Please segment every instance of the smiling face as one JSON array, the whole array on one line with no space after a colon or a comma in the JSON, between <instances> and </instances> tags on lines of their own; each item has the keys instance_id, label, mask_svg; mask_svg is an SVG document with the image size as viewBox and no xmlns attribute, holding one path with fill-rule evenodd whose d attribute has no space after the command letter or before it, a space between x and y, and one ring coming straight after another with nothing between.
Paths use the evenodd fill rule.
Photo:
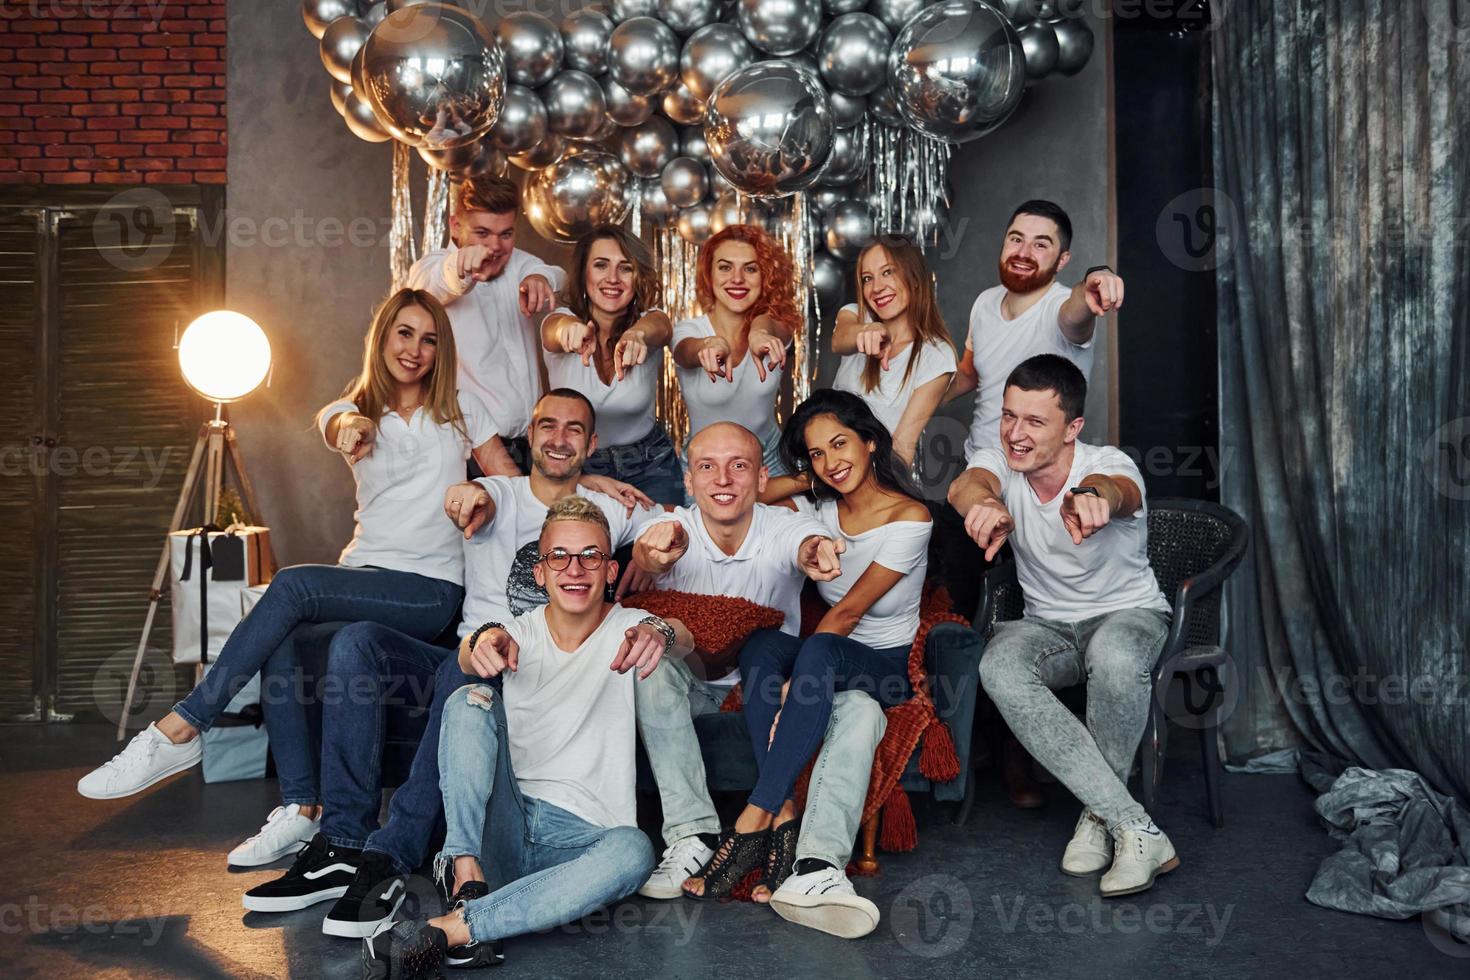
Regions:
<instances>
[{"instance_id":1,"label":"smiling face","mask_svg":"<svg viewBox=\"0 0 1470 980\"><path fill-rule=\"evenodd\" d=\"M880 321L891 321L903 315L909 309L910 291L901 270L895 265L887 250L878 245L863 252L859 267L859 282L864 303Z\"/></svg>"},{"instance_id":2,"label":"smiling face","mask_svg":"<svg viewBox=\"0 0 1470 980\"><path fill-rule=\"evenodd\" d=\"M634 265L614 239L604 238L593 243L589 248L584 278L584 285L589 302L593 308L613 317L620 316L634 299L636 284L636 271Z\"/></svg>"},{"instance_id":3,"label":"smiling face","mask_svg":"<svg viewBox=\"0 0 1470 980\"><path fill-rule=\"evenodd\" d=\"M719 245L713 256L711 268L711 285L716 303L733 313L743 314L759 301L762 287L761 274L755 247L745 241L731 240Z\"/></svg>"},{"instance_id":4,"label":"smiling face","mask_svg":"<svg viewBox=\"0 0 1470 980\"><path fill-rule=\"evenodd\" d=\"M1005 234L999 266L1000 277L1003 285L1012 292L1025 293L1047 286L1070 258L1070 253L1060 251L1060 232L1056 223L1049 218L1030 214L1018 214Z\"/></svg>"},{"instance_id":5,"label":"smiling face","mask_svg":"<svg viewBox=\"0 0 1470 980\"><path fill-rule=\"evenodd\" d=\"M1014 471L1025 474L1035 473L1053 464L1077 438L1084 424L1082 416L1067 422L1058 392L1051 389L1028 391L1012 385L1004 390L1000 435L1008 466Z\"/></svg>"},{"instance_id":6,"label":"smiling face","mask_svg":"<svg viewBox=\"0 0 1470 980\"><path fill-rule=\"evenodd\" d=\"M875 442L862 440L856 431L844 425L833 414L822 414L813 417L806 425L804 435L813 475L841 494L849 493L864 483L872 474L873 455L877 448Z\"/></svg>"},{"instance_id":7,"label":"smiling face","mask_svg":"<svg viewBox=\"0 0 1470 980\"><path fill-rule=\"evenodd\" d=\"M489 254L489 263L483 269L493 279L502 273L515 247L515 212L496 213L480 210L462 210L451 215L451 231L455 242L461 249L475 244L485 246Z\"/></svg>"},{"instance_id":8,"label":"smiling face","mask_svg":"<svg viewBox=\"0 0 1470 980\"><path fill-rule=\"evenodd\" d=\"M602 604L607 586L616 580L618 565L609 557L604 557L598 569L588 571L576 556L591 548L607 556L612 549L606 532L596 524L586 520L555 520L544 527L540 540L541 555L547 555L559 548L573 556L564 570L553 570L545 560L538 561L533 571L536 583L546 589L550 605L569 615L586 613Z\"/></svg>"},{"instance_id":9,"label":"smiling face","mask_svg":"<svg viewBox=\"0 0 1470 980\"><path fill-rule=\"evenodd\" d=\"M592 431L592 421L585 404L578 399L553 396L546 396L537 404L528 433L532 464L537 471L548 478L560 480L580 474L587 455L596 449L596 438Z\"/></svg>"},{"instance_id":10,"label":"smiling face","mask_svg":"<svg viewBox=\"0 0 1470 980\"><path fill-rule=\"evenodd\" d=\"M434 321L429 312L414 302L404 306L393 324L384 336L382 354L385 365L394 382L404 386L422 382L432 369L436 358L438 339Z\"/></svg>"},{"instance_id":11,"label":"smiling face","mask_svg":"<svg viewBox=\"0 0 1470 980\"><path fill-rule=\"evenodd\" d=\"M718 523L736 523L750 515L767 480L759 441L748 430L732 423L717 423L699 431L689 445L689 468L685 476L686 487L704 516Z\"/></svg>"}]
</instances>

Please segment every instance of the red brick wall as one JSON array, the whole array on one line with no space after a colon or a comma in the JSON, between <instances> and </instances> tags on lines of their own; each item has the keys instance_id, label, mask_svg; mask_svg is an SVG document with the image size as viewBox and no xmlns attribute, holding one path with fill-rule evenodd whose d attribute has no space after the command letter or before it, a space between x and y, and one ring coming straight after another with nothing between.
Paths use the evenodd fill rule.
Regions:
<instances>
[{"instance_id":1,"label":"red brick wall","mask_svg":"<svg viewBox=\"0 0 1470 980\"><path fill-rule=\"evenodd\" d=\"M0 183L133 184L224 184L226 178L225 1L174 3L163 0L0 0Z\"/></svg>"}]
</instances>

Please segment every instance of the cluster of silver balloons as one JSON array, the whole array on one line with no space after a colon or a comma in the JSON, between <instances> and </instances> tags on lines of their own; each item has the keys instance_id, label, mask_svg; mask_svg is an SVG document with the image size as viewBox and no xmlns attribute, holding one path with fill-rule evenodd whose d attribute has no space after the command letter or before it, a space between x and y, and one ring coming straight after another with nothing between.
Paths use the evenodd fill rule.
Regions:
<instances>
[{"instance_id":1,"label":"cluster of silver balloons","mask_svg":"<svg viewBox=\"0 0 1470 980\"><path fill-rule=\"evenodd\" d=\"M610 0L574 11L557 23L529 9L507 14L489 29L464 8L423 0L303 0L303 19L320 41L323 62L333 77L332 100L354 133L368 140L397 139L414 146L430 165L460 177L507 173L510 164L535 173L527 183L527 213L538 233L567 241L600 221L621 221L636 200L648 221L673 227L695 244L733 221L760 220L772 213L763 201L804 191L813 196L823 220L824 266L850 258L875 231L865 195L856 188L870 165L864 120L958 143L979 137L999 127L1017 106L1027 85L1055 72L1075 74L1090 57L1093 37L1080 16L1081 0Z\"/></svg>"}]
</instances>

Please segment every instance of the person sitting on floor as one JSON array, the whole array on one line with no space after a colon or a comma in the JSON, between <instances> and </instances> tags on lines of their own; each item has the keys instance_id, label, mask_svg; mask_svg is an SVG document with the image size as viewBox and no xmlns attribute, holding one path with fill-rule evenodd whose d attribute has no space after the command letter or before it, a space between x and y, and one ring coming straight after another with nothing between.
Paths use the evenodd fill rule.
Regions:
<instances>
[{"instance_id":1,"label":"person sitting on floor","mask_svg":"<svg viewBox=\"0 0 1470 980\"><path fill-rule=\"evenodd\" d=\"M1129 793L1125 784L1151 707L1152 674L1170 626L1170 610L1147 559L1147 515L1142 480L1135 464L1121 450L1079 442L1087 384L1080 370L1067 358L1044 353L1022 362L1006 379L1001 420L1001 446L981 448L949 490L949 501L963 517L967 531L989 560L1009 539L1025 601L1024 619L998 624L980 662L981 683L1025 748L1085 805L1061 862L1063 872L1081 877L1103 871L1099 891L1106 898L1150 889L1157 874L1174 870L1180 862L1170 841ZM1086 725L1079 721L1051 690L1086 683Z\"/></svg>"},{"instance_id":2,"label":"person sitting on floor","mask_svg":"<svg viewBox=\"0 0 1470 980\"><path fill-rule=\"evenodd\" d=\"M617 579L610 530L602 509L590 501L573 495L556 501L547 513L532 574L549 595L548 603L518 618L482 623L462 649L458 661L463 672L501 681L499 688L483 682L460 687L446 701L439 744L441 789L447 828L439 863L452 862L461 889L451 910L424 923L387 924L365 944L365 977L411 979L439 975L438 966L486 965L503 960L500 944L508 937L562 925L632 894L653 867L653 850L636 821L635 683L647 683L665 653L692 649L689 631L638 610L607 602L604 592ZM487 862L500 884L493 891L484 878Z\"/></svg>"}]
</instances>

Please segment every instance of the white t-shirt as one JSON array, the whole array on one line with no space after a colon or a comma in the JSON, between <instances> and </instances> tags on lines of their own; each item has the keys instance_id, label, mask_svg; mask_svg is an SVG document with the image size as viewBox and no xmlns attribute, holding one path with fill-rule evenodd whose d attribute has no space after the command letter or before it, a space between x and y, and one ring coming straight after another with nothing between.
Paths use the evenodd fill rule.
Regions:
<instances>
[{"instance_id":1,"label":"white t-shirt","mask_svg":"<svg viewBox=\"0 0 1470 980\"><path fill-rule=\"evenodd\" d=\"M862 398L891 434L897 429L914 390L934 379L956 371L957 363L953 347L943 343L911 344L890 360L888 371L880 371L879 386L872 391L865 390L862 374L870 357L857 353L843 356L840 360L832 385L835 389L852 393ZM918 357L911 376L905 384L903 377L916 350Z\"/></svg>"},{"instance_id":2,"label":"white t-shirt","mask_svg":"<svg viewBox=\"0 0 1470 980\"><path fill-rule=\"evenodd\" d=\"M486 622L506 622L539 607L548 601L545 590L534 581L533 567L539 555L540 533L549 508L532 493L530 476L511 477L493 476L475 481L488 491L496 508L494 518L466 542L456 527L463 544L466 588L459 634L462 638ZM629 519L624 504L606 495L580 488L575 492L597 504L609 521L613 550L633 540L638 521L650 512L642 510Z\"/></svg>"},{"instance_id":3,"label":"white t-shirt","mask_svg":"<svg viewBox=\"0 0 1470 980\"><path fill-rule=\"evenodd\" d=\"M968 460L970 468L982 468L998 476L1003 500L1016 525L1009 538L1016 556L1017 577L1025 598L1025 613L1031 617L1071 623L1126 609L1141 608L1170 612L1147 558L1147 501L1134 516L1114 519L1079 545L1074 544L1058 513L1067 491L1091 474L1114 475L1131 479L1143 493L1144 483L1134 462L1117 448L1075 442L1074 462L1062 492L1043 505L1027 479L1009 468L1000 448L984 447Z\"/></svg>"},{"instance_id":4,"label":"white t-shirt","mask_svg":"<svg viewBox=\"0 0 1470 980\"><path fill-rule=\"evenodd\" d=\"M810 535L832 536L829 531L811 516L758 503L744 541L734 555L727 555L712 540L697 507L680 507L645 522L639 533L658 521L676 520L683 525L690 539L688 550L669 571L655 581L659 589L706 595L721 595L739 598L780 610L786 618L780 630L794 636L800 633L800 593L806 579L798 564L799 545ZM738 670L711 683L731 686L738 681Z\"/></svg>"},{"instance_id":5,"label":"white t-shirt","mask_svg":"<svg viewBox=\"0 0 1470 980\"><path fill-rule=\"evenodd\" d=\"M408 286L428 290L444 302L453 329L458 361L458 387L480 396L495 420L498 434L505 438L524 436L541 389L539 333L531 319L520 312L520 284L528 275L544 275L555 291L563 287L566 273L519 249L513 251L500 276L485 283L459 279L456 272L457 247L446 250L433 250L418 260L410 270Z\"/></svg>"},{"instance_id":6,"label":"white t-shirt","mask_svg":"<svg viewBox=\"0 0 1470 980\"><path fill-rule=\"evenodd\" d=\"M372 452L350 468L357 488L354 536L341 553L338 563L351 567L372 566L419 574L459 584L465 580L460 532L443 512L444 495L449 486L463 481L471 450L487 442L496 432L492 418L479 398L470 392L459 391L458 401L469 442L450 424L435 424L426 408L416 409L406 421L395 412L385 412L378 421L378 430ZM345 411L357 412L354 402L343 400L332 403L319 417L320 428L325 440L328 420Z\"/></svg>"},{"instance_id":7,"label":"white t-shirt","mask_svg":"<svg viewBox=\"0 0 1470 980\"><path fill-rule=\"evenodd\" d=\"M546 352L543 348L551 388L570 388L584 394L593 404L596 414L596 431L601 449L635 443L647 436L656 423L655 412L658 386L662 365L662 348L651 349L645 361L631 368L620 382L614 378L611 384L605 384L598 374L595 363L584 365L580 354ZM573 316L569 309L561 308L553 312Z\"/></svg>"},{"instance_id":8,"label":"white t-shirt","mask_svg":"<svg viewBox=\"0 0 1470 980\"><path fill-rule=\"evenodd\" d=\"M676 368L681 391L688 414L690 436L714 422L727 421L738 423L753 432L764 447L780 434L775 417L775 404L784 371L768 371L764 381L760 380L754 357L747 351L733 371L733 382L720 377L713 382L702 368ZM707 315L679 321L673 328L671 348L688 339L702 339L715 336L716 332Z\"/></svg>"},{"instance_id":9,"label":"white t-shirt","mask_svg":"<svg viewBox=\"0 0 1470 980\"><path fill-rule=\"evenodd\" d=\"M966 348L972 350L979 383L972 423L964 450L967 459L980 448L1001 445L999 432L1005 382L1011 372L1022 362L1035 355L1049 353L1066 357L1078 367L1085 377L1090 374L1093 358L1092 340L1082 346L1072 343L1058 326L1058 314L1071 293L1070 289L1054 281L1044 295L1021 315L1012 320L1003 319L1000 307L1006 294L1006 288L999 285L981 292L972 307Z\"/></svg>"},{"instance_id":10,"label":"white t-shirt","mask_svg":"<svg viewBox=\"0 0 1470 980\"><path fill-rule=\"evenodd\" d=\"M912 644L920 623L920 609L933 521L894 521L855 535L844 532L840 522L836 500L814 502L804 494L793 498L800 512L811 513L826 528L829 536L843 538L847 549L840 557L842 574L834 580L816 583L819 593L830 607L846 596L872 563L902 574L903 578L869 608L849 637L874 649L882 649Z\"/></svg>"},{"instance_id":11,"label":"white t-shirt","mask_svg":"<svg viewBox=\"0 0 1470 980\"><path fill-rule=\"evenodd\" d=\"M510 758L522 794L555 805L599 827L636 826L635 715L636 670L621 674L608 669L628 629L648 616L645 611L613 605L597 629L575 651L565 652L554 643L542 606L504 625L519 646L517 671L503 673L503 693Z\"/></svg>"}]
</instances>

